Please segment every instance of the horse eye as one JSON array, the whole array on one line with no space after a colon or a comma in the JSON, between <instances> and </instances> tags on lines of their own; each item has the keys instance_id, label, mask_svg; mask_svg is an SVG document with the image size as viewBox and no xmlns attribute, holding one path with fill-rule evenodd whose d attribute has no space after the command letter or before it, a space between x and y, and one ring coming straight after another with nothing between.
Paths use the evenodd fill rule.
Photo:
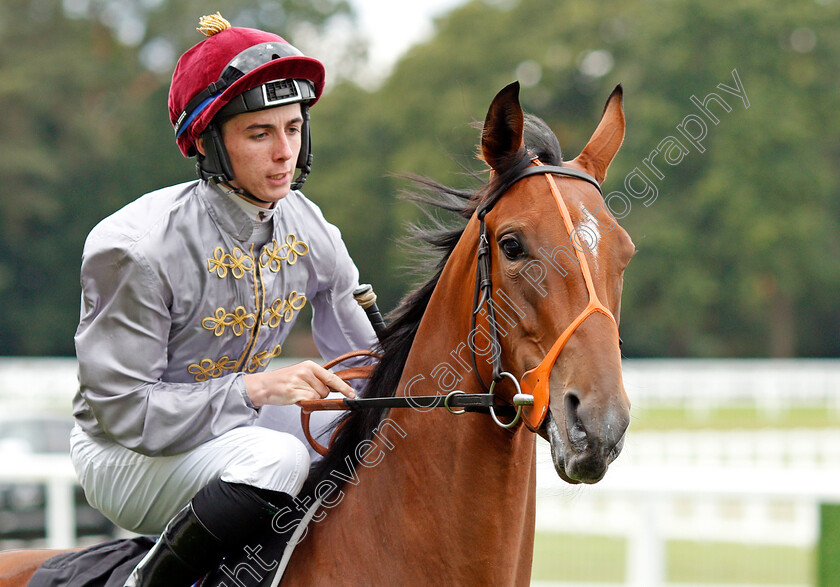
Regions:
<instances>
[{"instance_id":1,"label":"horse eye","mask_svg":"<svg viewBox=\"0 0 840 587\"><path fill-rule=\"evenodd\" d=\"M515 237L510 236L502 239L499 244L502 251L507 259L513 261L525 256L526 252L519 240Z\"/></svg>"}]
</instances>

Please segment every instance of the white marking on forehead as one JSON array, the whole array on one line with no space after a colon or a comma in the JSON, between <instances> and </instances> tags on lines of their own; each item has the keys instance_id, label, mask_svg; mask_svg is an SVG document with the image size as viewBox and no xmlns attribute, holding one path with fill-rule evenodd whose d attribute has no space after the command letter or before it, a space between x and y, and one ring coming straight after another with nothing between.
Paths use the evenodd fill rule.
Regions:
<instances>
[{"instance_id":1,"label":"white marking on forehead","mask_svg":"<svg viewBox=\"0 0 840 587\"><path fill-rule=\"evenodd\" d=\"M575 231L575 244L585 251L591 253L593 259L597 259L598 253L598 244L600 243L601 233L598 224L596 220L583 204L581 204L581 221L578 225Z\"/></svg>"}]
</instances>

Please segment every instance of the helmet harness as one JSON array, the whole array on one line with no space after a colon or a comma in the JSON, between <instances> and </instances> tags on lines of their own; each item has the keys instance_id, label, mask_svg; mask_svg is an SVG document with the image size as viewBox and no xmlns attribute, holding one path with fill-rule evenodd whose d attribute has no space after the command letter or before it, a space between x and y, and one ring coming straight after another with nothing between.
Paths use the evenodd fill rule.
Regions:
<instances>
[{"instance_id":1,"label":"helmet harness","mask_svg":"<svg viewBox=\"0 0 840 587\"><path fill-rule=\"evenodd\" d=\"M301 103L301 146L296 165L300 172L290 185L293 190L300 189L310 172L313 158L311 145L309 108L320 98L324 84L324 68L320 61L307 57L279 36L252 29L233 27L217 13L201 18L199 31L208 37L183 55L176 66L169 95L169 110L179 147L185 156L196 156L196 171L202 179L215 181L224 185L234 192L257 203L263 203L247 191L230 185L235 176L221 133L222 121L238 114L297 103ZM198 152L194 144L199 137L203 142L204 154Z\"/></svg>"}]
</instances>

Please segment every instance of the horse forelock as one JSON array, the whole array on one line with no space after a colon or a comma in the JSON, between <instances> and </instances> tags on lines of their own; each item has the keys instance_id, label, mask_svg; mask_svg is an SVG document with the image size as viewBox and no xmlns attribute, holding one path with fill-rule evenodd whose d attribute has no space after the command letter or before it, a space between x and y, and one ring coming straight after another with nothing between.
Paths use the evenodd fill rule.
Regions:
<instances>
[{"instance_id":1,"label":"horse forelock","mask_svg":"<svg viewBox=\"0 0 840 587\"><path fill-rule=\"evenodd\" d=\"M419 204L426 214L428 224L410 226L414 242L412 248L426 258L425 271L432 271L432 277L402 300L387 318L388 325L380 342L381 357L365 387L363 397L392 397L395 393L420 323L443 270L465 229L466 222L480 205L493 206L510 188L535 156L548 165L562 165L562 154L558 140L543 120L531 115L525 115L525 146L510 167L476 189L456 189L420 176L406 176L413 181L414 189L402 193L401 197ZM302 492L303 495L311 495L320 482L329 476L331 483L340 487L342 483L329 472L347 469L348 459L354 466L358 464L357 448L361 442L371 439L375 430L387 413L387 409L367 409L348 412L335 423L340 427L331 445L329 454L313 466ZM455 226L448 226L424 207L455 213L462 220ZM480 173L469 172L476 180L483 181Z\"/></svg>"}]
</instances>

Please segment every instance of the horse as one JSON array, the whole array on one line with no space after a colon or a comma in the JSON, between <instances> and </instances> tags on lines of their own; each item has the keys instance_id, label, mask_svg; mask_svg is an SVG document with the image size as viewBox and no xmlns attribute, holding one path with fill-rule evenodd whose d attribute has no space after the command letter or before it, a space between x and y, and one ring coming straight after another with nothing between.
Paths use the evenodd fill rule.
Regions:
<instances>
[{"instance_id":1,"label":"horse","mask_svg":"<svg viewBox=\"0 0 840 587\"><path fill-rule=\"evenodd\" d=\"M556 474L569 483L597 483L621 451L630 419L630 404L622 382L619 322L624 270L636 250L630 238L611 214L599 190L626 131L621 85L612 92L593 135L577 157L564 163L558 140L543 121L522 112L517 82L502 89L491 102L481 133L479 156L489 168L489 179L476 190L453 189L420 177L415 199L458 214L467 221L454 229L441 223L417 231L424 241L441 254L430 279L398 304L381 338L381 356L363 394L366 398L402 398L411 409L382 407L350 411L338 421L327 456L315 465L298 499L302 513L317 499L322 505L297 543L282 579L284 586L323 584L410 585L529 585L532 563L535 520L536 433L548 441ZM250 576L266 577L279 565L268 533L246 548L247 556L231 557L204 585L221 585ZM0 587L24 586L38 560L19 563L10 553L0 557ZM444 398L445 411L418 400L424 393ZM466 399L487 397L493 401L471 409Z\"/></svg>"}]
</instances>

